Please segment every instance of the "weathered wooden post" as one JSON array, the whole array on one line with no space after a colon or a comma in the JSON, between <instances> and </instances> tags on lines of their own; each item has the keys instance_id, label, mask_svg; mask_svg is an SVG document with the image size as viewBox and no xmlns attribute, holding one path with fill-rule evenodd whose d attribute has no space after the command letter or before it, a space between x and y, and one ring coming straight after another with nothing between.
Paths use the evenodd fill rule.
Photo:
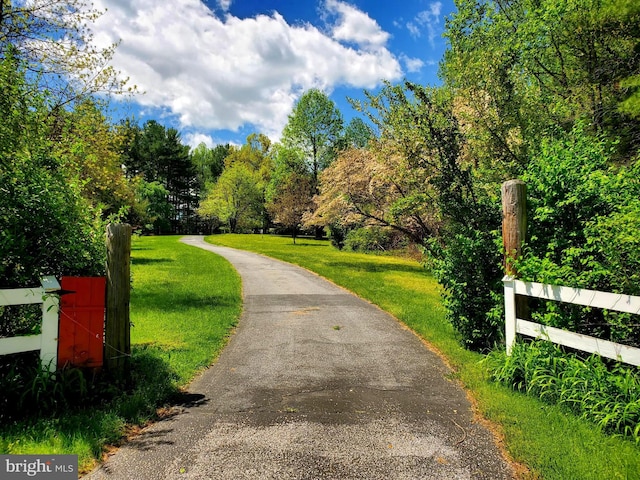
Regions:
<instances>
[{"instance_id":1,"label":"weathered wooden post","mask_svg":"<svg viewBox=\"0 0 640 480\"><path fill-rule=\"evenodd\" d=\"M516 330L516 318L529 319L529 312L527 298L519 295L514 295L514 287L513 280L518 276L513 262L520 257L526 237L527 218L526 213L526 184L520 180L509 180L502 185L502 199L503 219L502 230L505 255L504 261L506 275L504 279L505 309L505 335L507 354L509 354L515 340Z\"/></svg>"},{"instance_id":2,"label":"weathered wooden post","mask_svg":"<svg viewBox=\"0 0 640 480\"><path fill-rule=\"evenodd\" d=\"M131 226L127 224L108 224L107 229L107 268L105 346L105 367L118 378L125 379L128 374L131 349L130 344L130 280Z\"/></svg>"},{"instance_id":3,"label":"weathered wooden post","mask_svg":"<svg viewBox=\"0 0 640 480\"><path fill-rule=\"evenodd\" d=\"M525 241L527 220L526 215L526 186L524 182L520 180L512 180L505 182L502 186L502 199L503 219L502 230L505 253L505 266L506 274L510 276L516 277L517 273L513 265L513 261L519 257L522 251L522 247Z\"/></svg>"}]
</instances>

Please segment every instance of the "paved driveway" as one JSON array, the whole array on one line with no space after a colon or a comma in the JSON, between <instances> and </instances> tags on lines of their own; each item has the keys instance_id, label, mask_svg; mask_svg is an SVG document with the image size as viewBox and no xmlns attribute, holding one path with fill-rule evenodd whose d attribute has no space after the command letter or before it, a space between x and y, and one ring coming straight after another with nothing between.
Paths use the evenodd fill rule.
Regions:
<instances>
[{"instance_id":1,"label":"paved driveway","mask_svg":"<svg viewBox=\"0 0 640 480\"><path fill-rule=\"evenodd\" d=\"M243 279L244 310L237 330L216 364L192 383L178 414L149 427L86 478L95 479L493 479L511 478L511 468L502 458L490 433L475 421L463 390L448 378L449 371L439 358L388 314L342 289L301 268L255 254L206 244L201 237L185 237L182 242L220 254L233 264Z\"/></svg>"}]
</instances>

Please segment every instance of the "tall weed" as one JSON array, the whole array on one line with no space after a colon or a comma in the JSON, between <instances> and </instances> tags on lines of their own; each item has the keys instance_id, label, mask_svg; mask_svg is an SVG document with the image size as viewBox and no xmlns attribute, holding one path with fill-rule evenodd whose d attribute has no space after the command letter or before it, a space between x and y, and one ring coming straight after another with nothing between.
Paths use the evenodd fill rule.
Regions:
<instances>
[{"instance_id":1,"label":"tall weed","mask_svg":"<svg viewBox=\"0 0 640 480\"><path fill-rule=\"evenodd\" d=\"M640 375L636 368L616 362L609 362L594 354L584 359L572 353L565 352L562 348L547 341L538 340L529 343L522 342L515 344L511 355L507 356L504 350L494 351L483 360L488 367L492 380L537 397L547 402L562 405L577 415L598 425L605 432L632 438L636 443L640 443Z\"/></svg>"}]
</instances>

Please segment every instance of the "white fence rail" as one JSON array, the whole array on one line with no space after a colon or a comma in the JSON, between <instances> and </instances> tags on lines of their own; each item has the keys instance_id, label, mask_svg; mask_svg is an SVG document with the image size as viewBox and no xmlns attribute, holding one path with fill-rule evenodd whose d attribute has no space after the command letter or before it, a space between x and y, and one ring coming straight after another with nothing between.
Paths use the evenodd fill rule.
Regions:
<instances>
[{"instance_id":1,"label":"white fence rail","mask_svg":"<svg viewBox=\"0 0 640 480\"><path fill-rule=\"evenodd\" d=\"M42 321L41 334L25 336L0 338L0 355L4 355L39 350L40 354L41 364L51 371L56 371L57 365L59 297L51 293L60 290L60 286L55 277L50 276L42 278L41 287L17 289L0 290L0 306L35 304L42 304Z\"/></svg>"},{"instance_id":2,"label":"white fence rail","mask_svg":"<svg viewBox=\"0 0 640 480\"><path fill-rule=\"evenodd\" d=\"M635 314L640 314L640 297L560 286L556 286L516 280L509 276L503 277L505 305L505 331L507 355L511 352L517 333L538 338L543 338L552 342L591 353L596 353L602 356L640 367L640 349L532 322L516 318L515 294L532 297Z\"/></svg>"}]
</instances>

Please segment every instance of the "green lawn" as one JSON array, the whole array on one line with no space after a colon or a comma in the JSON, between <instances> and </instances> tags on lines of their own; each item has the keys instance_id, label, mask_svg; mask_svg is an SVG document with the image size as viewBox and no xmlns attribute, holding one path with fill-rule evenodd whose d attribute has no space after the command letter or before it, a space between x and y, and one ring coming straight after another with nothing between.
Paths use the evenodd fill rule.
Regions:
<instances>
[{"instance_id":1,"label":"green lawn","mask_svg":"<svg viewBox=\"0 0 640 480\"><path fill-rule=\"evenodd\" d=\"M455 371L455 375L469 391L482 415L493 423L504 438L504 444L511 457L529 467L529 473L524 477L565 480L640 479L640 447L625 439L604 435L591 423L581 420L557 407L547 405L536 399L515 392L487 380L487 375L481 364L482 355L465 350L460 346L453 329L444 319L444 311L441 305L436 281L416 261L390 256L369 255L338 251L326 241L298 239L295 246L290 238L266 235L219 235L206 238L212 243L253 251L300 265L323 276L378 305L398 318L444 355Z\"/></svg>"},{"instance_id":2,"label":"green lawn","mask_svg":"<svg viewBox=\"0 0 640 480\"><path fill-rule=\"evenodd\" d=\"M239 276L226 260L210 253L178 242L179 237L141 237L134 242L132 248L132 280L131 319L133 326L131 333L132 344L143 350L153 349L158 352L157 356L169 364L177 376L178 384L183 385L193 378L194 373L210 364L226 343L230 328L235 325L241 310L241 285Z\"/></svg>"},{"instance_id":3,"label":"green lawn","mask_svg":"<svg viewBox=\"0 0 640 480\"><path fill-rule=\"evenodd\" d=\"M105 446L119 441L129 428L142 425L155 417L157 408L166 404L201 370L212 363L221 351L241 311L241 285L239 277L229 263L214 254L179 243L179 237L144 237L132 239L132 287L131 306L132 370L133 386L125 395L103 384L95 385L96 391L104 395L106 399L92 397L90 407L60 411L42 418L36 418L0 426L0 454L29 454L42 453L79 455L81 469L90 469L101 456Z\"/></svg>"}]
</instances>

